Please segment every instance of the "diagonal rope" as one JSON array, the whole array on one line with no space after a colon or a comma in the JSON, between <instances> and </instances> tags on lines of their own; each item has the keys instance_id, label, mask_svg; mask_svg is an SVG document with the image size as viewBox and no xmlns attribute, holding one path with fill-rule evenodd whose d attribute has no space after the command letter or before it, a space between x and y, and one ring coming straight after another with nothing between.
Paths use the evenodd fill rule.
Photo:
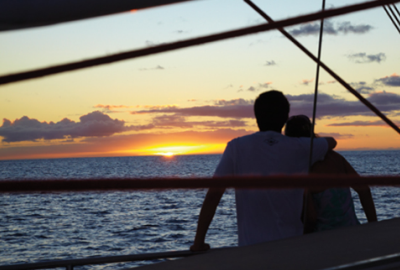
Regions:
<instances>
[{"instance_id":1,"label":"diagonal rope","mask_svg":"<svg viewBox=\"0 0 400 270\"><path fill-rule=\"evenodd\" d=\"M310 138L311 137L309 160L309 165L308 169L309 173L311 171L312 161L312 154L314 138L315 121L316 115L317 98L318 94L319 75L320 67L320 63L322 47L322 42L324 23L324 18L321 19L319 38L318 57L316 72L315 87L314 96L313 107L312 122ZM322 11L326 10L325 9L325 0L323 0L322 3Z\"/></svg>"},{"instance_id":2,"label":"diagonal rope","mask_svg":"<svg viewBox=\"0 0 400 270\"><path fill-rule=\"evenodd\" d=\"M397 11L398 16L400 16L400 12L397 8L395 4L392 4L393 8Z\"/></svg>"},{"instance_id":3,"label":"diagonal rope","mask_svg":"<svg viewBox=\"0 0 400 270\"><path fill-rule=\"evenodd\" d=\"M395 19L396 20L398 25L400 26L400 20L397 16L397 15L392 8L391 5L387 5L387 6Z\"/></svg>"},{"instance_id":4,"label":"diagonal rope","mask_svg":"<svg viewBox=\"0 0 400 270\"><path fill-rule=\"evenodd\" d=\"M372 104L348 84L338 75L322 62L320 61L306 48L287 32L281 27L278 27L278 30L287 38L292 42L301 50L315 62L319 62L321 67L337 81L365 105L398 133L400 134L400 129L389 119L383 114ZM243 0L248 4L257 12L270 23L274 23L274 20L265 13L249 0Z\"/></svg>"},{"instance_id":5,"label":"diagonal rope","mask_svg":"<svg viewBox=\"0 0 400 270\"><path fill-rule=\"evenodd\" d=\"M398 27L396 23L385 6L382 6L389 18L392 22L395 27L400 34L400 30L399 25Z\"/></svg>"},{"instance_id":6,"label":"diagonal rope","mask_svg":"<svg viewBox=\"0 0 400 270\"><path fill-rule=\"evenodd\" d=\"M112 63L123 60L136 58L153 54L170 51L193 46L222 40L242 36L289 26L335 16L347 14L352 12L364 10L396 2L400 2L400 0L376 0L334 9L325 10L324 12L313 13L283 20L267 24L260 25L211 35L172 43L165 44L148 48L136 50L115 54L109 56L94 58L87 60L75 62L34 70L12 74L0 76L0 85L56 74L85 68Z\"/></svg>"}]
</instances>

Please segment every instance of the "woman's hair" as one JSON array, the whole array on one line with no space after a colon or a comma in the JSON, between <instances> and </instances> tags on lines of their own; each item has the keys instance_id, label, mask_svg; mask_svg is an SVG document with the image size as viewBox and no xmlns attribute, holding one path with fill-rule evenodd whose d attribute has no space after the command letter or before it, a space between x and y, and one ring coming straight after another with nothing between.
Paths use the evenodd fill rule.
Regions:
<instances>
[{"instance_id":1,"label":"woman's hair","mask_svg":"<svg viewBox=\"0 0 400 270\"><path fill-rule=\"evenodd\" d=\"M285 134L286 136L295 137L311 137L311 122L309 118L305 115L294 115L296 116L292 116L287 120L285 130Z\"/></svg>"}]
</instances>

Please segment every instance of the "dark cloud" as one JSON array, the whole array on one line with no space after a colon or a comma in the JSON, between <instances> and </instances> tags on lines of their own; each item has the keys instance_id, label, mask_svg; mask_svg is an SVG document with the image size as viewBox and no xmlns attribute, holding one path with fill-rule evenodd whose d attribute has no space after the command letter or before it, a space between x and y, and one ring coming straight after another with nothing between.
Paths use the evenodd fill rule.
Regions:
<instances>
[{"instance_id":1,"label":"dark cloud","mask_svg":"<svg viewBox=\"0 0 400 270\"><path fill-rule=\"evenodd\" d=\"M270 88L270 84L271 86L272 82L266 82L264 83L258 83L258 84L254 86L251 86L246 90L252 92L256 92ZM241 92L242 90L243 89L239 89L238 92Z\"/></svg>"},{"instance_id":2,"label":"dark cloud","mask_svg":"<svg viewBox=\"0 0 400 270\"><path fill-rule=\"evenodd\" d=\"M374 115L365 105L358 101L349 101L336 97L321 93L318 95L317 112L317 117L324 117L350 116L355 115ZM380 110L385 113L391 113L400 109L400 95L385 92L371 93L367 99ZM312 114L313 98L313 94L305 94L296 96L286 95L291 105L291 115L301 114L310 115Z\"/></svg>"},{"instance_id":3,"label":"dark cloud","mask_svg":"<svg viewBox=\"0 0 400 270\"><path fill-rule=\"evenodd\" d=\"M222 106L216 105L197 106L188 108L170 107L155 109L144 110L131 112L133 114L150 114L161 113L165 114L167 113L174 114L182 116L213 116L225 118L253 118L254 115L253 110L253 105L245 104L222 105L224 103L229 104L230 102L234 103L238 101L236 99L232 101L216 101L220 102Z\"/></svg>"},{"instance_id":4,"label":"dark cloud","mask_svg":"<svg viewBox=\"0 0 400 270\"><path fill-rule=\"evenodd\" d=\"M69 140L80 137L97 137L110 136L116 133L119 133L131 130L139 130L151 128L153 127L151 125L145 126L126 126L124 121L116 119L112 119L107 115L99 111L95 111L80 117L80 122L75 122L66 118L57 123L51 122L40 122L35 119L31 119L25 116L12 122L7 119L3 119L3 124L0 128L0 134L3 138L2 142L34 141L42 139L46 140L61 139L65 139Z\"/></svg>"},{"instance_id":5,"label":"dark cloud","mask_svg":"<svg viewBox=\"0 0 400 270\"><path fill-rule=\"evenodd\" d=\"M234 127L245 127L246 125L245 121L238 120L218 121L186 121L185 117L176 114L174 115L165 115L154 117L152 123L155 128L192 128L195 126L199 126L211 128Z\"/></svg>"},{"instance_id":6,"label":"dark cloud","mask_svg":"<svg viewBox=\"0 0 400 270\"><path fill-rule=\"evenodd\" d=\"M131 114L175 114L179 116L209 116L225 118L254 118L253 107L253 100L234 99L236 100L220 100L215 102L215 105L199 106L183 108L175 107L168 107L136 111ZM317 113L317 117L335 117L361 115L375 115L364 105L358 101L348 101L338 97L320 93L318 96ZM368 100L384 113L391 113L400 110L400 95L384 92L369 94ZM291 115L302 114L312 116L313 101L314 97L313 94L305 94L301 95L286 95L291 105Z\"/></svg>"},{"instance_id":7,"label":"dark cloud","mask_svg":"<svg viewBox=\"0 0 400 270\"><path fill-rule=\"evenodd\" d=\"M332 137L336 139L350 139L354 137L354 135L352 134L348 134L332 133L318 133L319 136L324 137Z\"/></svg>"},{"instance_id":8,"label":"dark cloud","mask_svg":"<svg viewBox=\"0 0 400 270\"><path fill-rule=\"evenodd\" d=\"M272 66L276 65L275 61L273 60L271 61L266 61L265 66Z\"/></svg>"},{"instance_id":9,"label":"dark cloud","mask_svg":"<svg viewBox=\"0 0 400 270\"><path fill-rule=\"evenodd\" d=\"M328 34L333 35L353 33L356 34L361 34L365 33L369 31L373 28L371 25L352 25L349 21L333 23L329 20L324 22L324 34ZM320 23L308 23L289 31L289 33L295 36L319 35L320 27Z\"/></svg>"},{"instance_id":10,"label":"dark cloud","mask_svg":"<svg viewBox=\"0 0 400 270\"><path fill-rule=\"evenodd\" d=\"M370 86L368 86L366 82L362 81L358 82L353 82L349 84L354 88L354 89L360 93L370 93L374 91L375 89L374 87Z\"/></svg>"},{"instance_id":11,"label":"dark cloud","mask_svg":"<svg viewBox=\"0 0 400 270\"><path fill-rule=\"evenodd\" d=\"M384 126L389 127L386 123L380 120L376 121L361 121L345 122L328 124L327 126ZM399 125L399 123L396 124Z\"/></svg>"},{"instance_id":12,"label":"dark cloud","mask_svg":"<svg viewBox=\"0 0 400 270\"><path fill-rule=\"evenodd\" d=\"M372 54L368 55L365 53L357 53L346 56L348 57L348 58L356 63L368 63L375 62L379 63L386 60L386 56L384 53Z\"/></svg>"},{"instance_id":13,"label":"dark cloud","mask_svg":"<svg viewBox=\"0 0 400 270\"><path fill-rule=\"evenodd\" d=\"M379 79L375 80L375 83L383 84L387 86L398 87L400 86L400 76L396 74L392 74L394 75L384 77Z\"/></svg>"},{"instance_id":14,"label":"dark cloud","mask_svg":"<svg viewBox=\"0 0 400 270\"><path fill-rule=\"evenodd\" d=\"M226 100L218 100L214 102L214 105L221 106L226 106L243 105L253 105L254 101L252 100L247 100L239 98L240 99Z\"/></svg>"}]
</instances>

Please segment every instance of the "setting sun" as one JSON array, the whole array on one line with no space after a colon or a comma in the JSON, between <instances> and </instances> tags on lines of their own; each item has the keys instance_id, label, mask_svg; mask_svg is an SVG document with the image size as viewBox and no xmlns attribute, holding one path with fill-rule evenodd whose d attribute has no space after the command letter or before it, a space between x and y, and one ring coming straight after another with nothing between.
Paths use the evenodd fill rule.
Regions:
<instances>
[{"instance_id":1,"label":"setting sun","mask_svg":"<svg viewBox=\"0 0 400 270\"><path fill-rule=\"evenodd\" d=\"M160 155L167 157L171 157L175 155L174 154L173 152L167 152L165 153L158 153L156 154Z\"/></svg>"},{"instance_id":2,"label":"setting sun","mask_svg":"<svg viewBox=\"0 0 400 270\"><path fill-rule=\"evenodd\" d=\"M202 154L211 154L220 153L223 151L226 144L207 144L205 145L183 145L179 146L175 145L167 146L162 146L151 148L146 149L142 151L142 154L149 155L158 155L170 157L176 155Z\"/></svg>"}]
</instances>

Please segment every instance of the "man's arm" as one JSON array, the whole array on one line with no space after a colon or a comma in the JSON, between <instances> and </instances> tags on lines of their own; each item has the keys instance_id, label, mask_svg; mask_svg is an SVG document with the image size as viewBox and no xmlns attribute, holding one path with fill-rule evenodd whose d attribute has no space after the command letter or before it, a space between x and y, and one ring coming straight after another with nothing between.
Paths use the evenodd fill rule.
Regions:
<instances>
[{"instance_id":1,"label":"man's arm","mask_svg":"<svg viewBox=\"0 0 400 270\"><path fill-rule=\"evenodd\" d=\"M358 194L361 203L368 221L369 222L373 222L377 221L377 218L376 211L371 192L369 187L367 186L363 186L365 187L356 187L358 188L352 187Z\"/></svg>"},{"instance_id":2,"label":"man's arm","mask_svg":"<svg viewBox=\"0 0 400 270\"><path fill-rule=\"evenodd\" d=\"M324 139L326 139L328 143L328 151L331 150L332 150L336 147L337 143L335 139L332 137L324 137Z\"/></svg>"},{"instance_id":3,"label":"man's arm","mask_svg":"<svg viewBox=\"0 0 400 270\"><path fill-rule=\"evenodd\" d=\"M204 251L209 249L211 247L205 243L205 237L210 224L214 216L217 207L221 199L225 189L209 189L206 196L201 209L199 217L197 229L195 238L194 243L190 248L191 251Z\"/></svg>"}]
</instances>

